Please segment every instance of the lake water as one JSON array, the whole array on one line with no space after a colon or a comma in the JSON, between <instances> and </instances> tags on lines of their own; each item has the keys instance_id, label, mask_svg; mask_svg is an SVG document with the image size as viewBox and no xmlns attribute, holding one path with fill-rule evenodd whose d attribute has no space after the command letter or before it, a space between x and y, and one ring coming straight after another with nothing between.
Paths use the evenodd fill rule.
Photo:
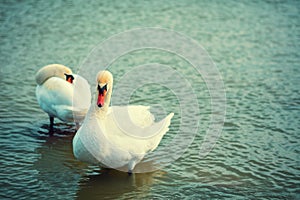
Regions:
<instances>
[{"instance_id":1,"label":"lake water","mask_svg":"<svg viewBox=\"0 0 300 200\"><path fill-rule=\"evenodd\" d=\"M165 1L68 1L32 1L1 1L0 30L1 65L0 70L0 160L1 164L0 179L0 199L128 199L132 198L143 199L263 199L300 199L300 65L300 24L300 1L246 1L242 2L230 1ZM226 94L226 117L221 134L212 150L204 157L199 157L199 150L210 125L210 120L213 114L209 91L202 76L196 74L191 64L177 55L157 49L145 49L128 53L115 60L109 68L115 76L116 84L121 83L121 78L130 68L149 63L158 63L169 66L183 76L189 83L197 99L198 108L187 110L191 118L196 116L200 119L199 126L193 141L179 158L157 171L149 173L139 173L129 176L125 173L114 170L105 170L79 162L73 157L71 141L76 131L74 125L55 120L54 135L48 135L49 123L48 116L39 108L35 96L35 74L40 67L53 63L60 63L69 66L75 71L84 69L85 60L93 49L106 39L118 33L142 27L155 27L173 30L192 39L205 48L218 69L224 83ZM135 90L130 99L131 104L153 105L154 113L158 113L158 119L163 116L159 111L175 113L169 132L163 139L161 145L170 149L175 148L171 142L177 136L182 118L177 96L165 87L153 84L149 84ZM183 87L179 95L187 96L189 91ZM178 84L180 80L169 80L171 84ZM159 77L161 71L154 71L153 75ZM186 122L189 127L194 125L191 120ZM141 75L144 71L138 71L137 76Z\"/></svg>"}]
</instances>

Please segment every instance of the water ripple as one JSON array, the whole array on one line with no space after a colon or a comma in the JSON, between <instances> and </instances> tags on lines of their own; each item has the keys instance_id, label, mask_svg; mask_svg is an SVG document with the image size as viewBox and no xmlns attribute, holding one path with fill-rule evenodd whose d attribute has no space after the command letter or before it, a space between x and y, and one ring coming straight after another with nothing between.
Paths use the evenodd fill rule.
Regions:
<instances>
[{"instance_id":1,"label":"water ripple","mask_svg":"<svg viewBox=\"0 0 300 200\"><path fill-rule=\"evenodd\" d=\"M10 1L0 3L1 58L0 81L0 127L1 199L99 199L112 197L120 199L186 199L274 199L299 199L300 153L299 118L300 103L299 80L300 76L299 59L299 5L299 1L260 1L238 2L229 0L222 7L218 2L202 1L148 1L134 2L127 0L115 2L109 1L92 1L88 4L82 1L53 1L35 2L30 0L25 2ZM73 157L71 142L76 131L74 125L56 121L53 135L49 136L49 118L36 103L34 74L41 66L52 63L62 63L76 69L95 45L114 34L129 29L148 26L163 27L178 31L193 38L207 50L219 69L226 87L227 104L226 117L222 134L211 152L204 158L199 157L199 151L210 122L211 112L210 96L204 81L185 60L175 55L159 50L152 50L131 52L116 60L111 67L117 84L120 77L132 67L147 63L158 63L170 66L185 77L189 81L198 100L200 113L195 113L194 109L189 108L188 117L196 115L200 117L199 130L194 140L182 157L160 171L148 174L140 174L130 177L123 173L115 171L106 172L94 166L89 166L78 161ZM164 115L157 103L161 103L166 112L176 112L170 131L163 139L162 146L172 149L171 142L178 133L181 121L181 110L177 97L167 88L149 85L135 91L131 99L132 104L154 105L153 111L158 113L157 120ZM182 93L189 103L188 91L182 87ZM171 79L170 84L178 85L178 80ZM158 77L161 72L152 72Z\"/></svg>"}]
</instances>

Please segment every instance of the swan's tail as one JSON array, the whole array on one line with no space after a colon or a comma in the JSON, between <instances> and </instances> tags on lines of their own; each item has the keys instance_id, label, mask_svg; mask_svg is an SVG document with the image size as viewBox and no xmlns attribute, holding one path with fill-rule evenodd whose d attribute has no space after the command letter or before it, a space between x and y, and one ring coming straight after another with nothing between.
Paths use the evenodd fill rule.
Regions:
<instances>
[{"instance_id":1,"label":"swan's tail","mask_svg":"<svg viewBox=\"0 0 300 200\"><path fill-rule=\"evenodd\" d=\"M163 136L169 131L169 127L171 123L171 120L174 115L174 113L170 113L169 115L159 122L157 123L161 125L161 127L160 131L155 137L155 139L153 147L152 146L151 150L152 152L155 148L156 149L160 142Z\"/></svg>"}]
</instances>

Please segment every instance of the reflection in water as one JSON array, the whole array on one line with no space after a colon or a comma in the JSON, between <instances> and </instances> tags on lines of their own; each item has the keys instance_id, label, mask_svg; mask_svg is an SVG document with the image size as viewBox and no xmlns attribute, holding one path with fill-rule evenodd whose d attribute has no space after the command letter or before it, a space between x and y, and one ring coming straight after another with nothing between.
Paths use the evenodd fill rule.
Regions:
<instances>
[{"instance_id":1,"label":"reflection in water","mask_svg":"<svg viewBox=\"0 0 300 200\"><path fill-rule=\"evenodd\" d=\"M79 163L74 159L72 152L71 143L75 130L72 125L60 124L55 124L55 125L52 131L53 135L49 135L49 125L43 125L38 132L39 134L37 137L45 142L41 146L35 149L35 152L40 156L33 165L32 168L37 171L36 178L39 184L38 192L42 195L44 191L46 191L45 196L46 198L53 197L62 197L64 198L69 197L73 197L76 192L77 188L77 184L80 178L79 174L81 170L85 168L86 166ZM49 197L49 191L52 194Z\"/></svg>"},{"instance_id":2,"label":"reflection in water","mask_svg":"<svg viewBox=\"0 0 300 200\"><path fill-rule=\"evenodd\" d=\"M101 192L111 191L111 195L122 198L139 196L144 199L241 199L249 198L258 199L299 199L300 126L299 53L299 1L236 1L230 0L221 6L219 1L186 1L182 0L168 1L93 1L87 4L80 1L43 1L35 2L29 1L1 1L0 6L1 57L0 78L0 158L1 165L0 190L1 199L71 199L85 197L90 193L89 199L95 196L102 197ZM55 124L53 136L48 135L48 116L40 109L36 100L34 76L39 67L54 62L65 64L71 67L79 66L95 45L117 33L139 27L153 27L151 26L169 28L192 38L206 49L218 66L226 87L227 104L226 119L222 135L209 155L203 159L199 159L198 153L209 124L211 112L210 95L201 77L195 74L192 65L179 56L163 51L159 49L131 52L112 62L110 69L116 78L116 83L126 73L135 67L149 63L158 63L170 66L185 75L199 100L200 118L199 131L194 141L182 157L163 169L167 172L161 180L156 173L151 175L143 174L128 178L125 172L124 177L130 180L126 183L121 175L116 175L112 172L105 176L73 158L71 144L75 129L74 125ZM146 105L162 104L166 111L177 109L180 114L177 101L169 102L158 85L157 87L141 89L135 92L131 102ZM169 146L175 135L167 134L162 145ZM180 127L181 119L178 117L171 128L174 132ZM92 176L90 171L97 174ZM143 184L142 179L148 180Z\"/></svg>"},{"instance_id":3,"label":"reflection in water","mask_svg":"<svg viewBox=\"0 0 300 200\"><path fill-rule=\"evenodd\" d=\"M48 195L43 196L49 198L49 192L55 197L68 197L82 199L91 199L116 198L126 196L126 194L135 190L140 191L134 194L140 197L144 197L157 179L165 174L163 171L158 171L151 173L137 173L130 176L127 173L112 169L100 169L96 166L89 166L76 160L73 155L72 150L72 140L75 133L75 129L72 125L60 124L56 124L51 135L49 135L49 125L42 125L38 132L38 139L44 141L41 146L37 147L34 151L40 156L33 165L32 169L37 171L36 176L36 181L40 187L35 192L43 192L47 191Z\"/></svg>"},{"instance_id":4,"label":"reflection in water","mask_svg":"<svg viewBox=\"0 0 300 200\"><path fill-rule=\"evenodd\" d=\"M57 119L58 122L56 123L55 121L53 127L50 126L50 123L48 123L42 124L40 128L37 132L38 134L43 135L47 135L57 137L63 137L74 136L76 132L76 128L75 123L66 123L61 121Z\"/></svg>"},{"instance_id":5,"label":"reflection in water","mask_svg":"<svg viewBox=\"0 0 300 200\"><path fill-rule=\"evenodd\" d=\"M150 173L138 173L129 175L125 172L120 171L112 169L101 169L98 174L87 175L82 178L79 183L80 188L77 193L78 199L98 199L109 198L114 199L127 196L132 198L132 194L126 194L130 192L136 191L135 198L142 198L146 196L150 189L152 185L156 183L156 178L160 177L164 175L164 171L158 171Z\"/></svg>"}]
</instances>

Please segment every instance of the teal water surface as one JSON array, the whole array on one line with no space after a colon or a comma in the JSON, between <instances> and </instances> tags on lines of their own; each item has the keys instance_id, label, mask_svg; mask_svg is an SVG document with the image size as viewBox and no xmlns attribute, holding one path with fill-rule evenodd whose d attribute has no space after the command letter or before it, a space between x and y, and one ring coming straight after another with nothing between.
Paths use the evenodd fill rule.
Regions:
<instances>
[{"instance_id":1,"label":"teal water surface","mask_svg":"<svg viewBox=\"0 0 300 200\"><path fill-rule=\"evenodd\" d=\"M299 199L300 189L300 94L299 90L300 70L299 62L300 30L299 1L201 1L194 0L156 1L33 1L0 1L0 8L0 66L0 159L1 165L0 186L0 199L101 199L105 198L122 199L268 199ZM199 147L208 129L211 115L210 94L201 76L195 75L192 67L183 59L176 55L156 49L131 52L115 61L110 68L117 82L129 68L147 63L159 63L170 66L182 74L190 83L197 97L200 113L189 110L190 115L201 118L197 134L193 142L180 158L158 171L129 176L125 173L113 170L106 171L77 161L72 154L72 139L76 131L74 125L56 121L54 135L49 136L48 116L39 108L35 96L35 73L42 66L53 63L60 63L71 67L74 71L78 70L91 51L101 42L115 34L129 30L143 27L156 27L170 29L192 38L205 48L220 71L226 92L226 117L221 135L213 149L206 157L199 159ZM131 104L153 105L155 110L160 110L158 103L168 112L175 112L170 130L160 145L173 148L167 144L177 135L181 120L179 104L175 94L164 88L157 85L148 85L135 91L130 100ZM161 73L157 71L153 74L158 77Z\"/></svg>"}]
</instances>

